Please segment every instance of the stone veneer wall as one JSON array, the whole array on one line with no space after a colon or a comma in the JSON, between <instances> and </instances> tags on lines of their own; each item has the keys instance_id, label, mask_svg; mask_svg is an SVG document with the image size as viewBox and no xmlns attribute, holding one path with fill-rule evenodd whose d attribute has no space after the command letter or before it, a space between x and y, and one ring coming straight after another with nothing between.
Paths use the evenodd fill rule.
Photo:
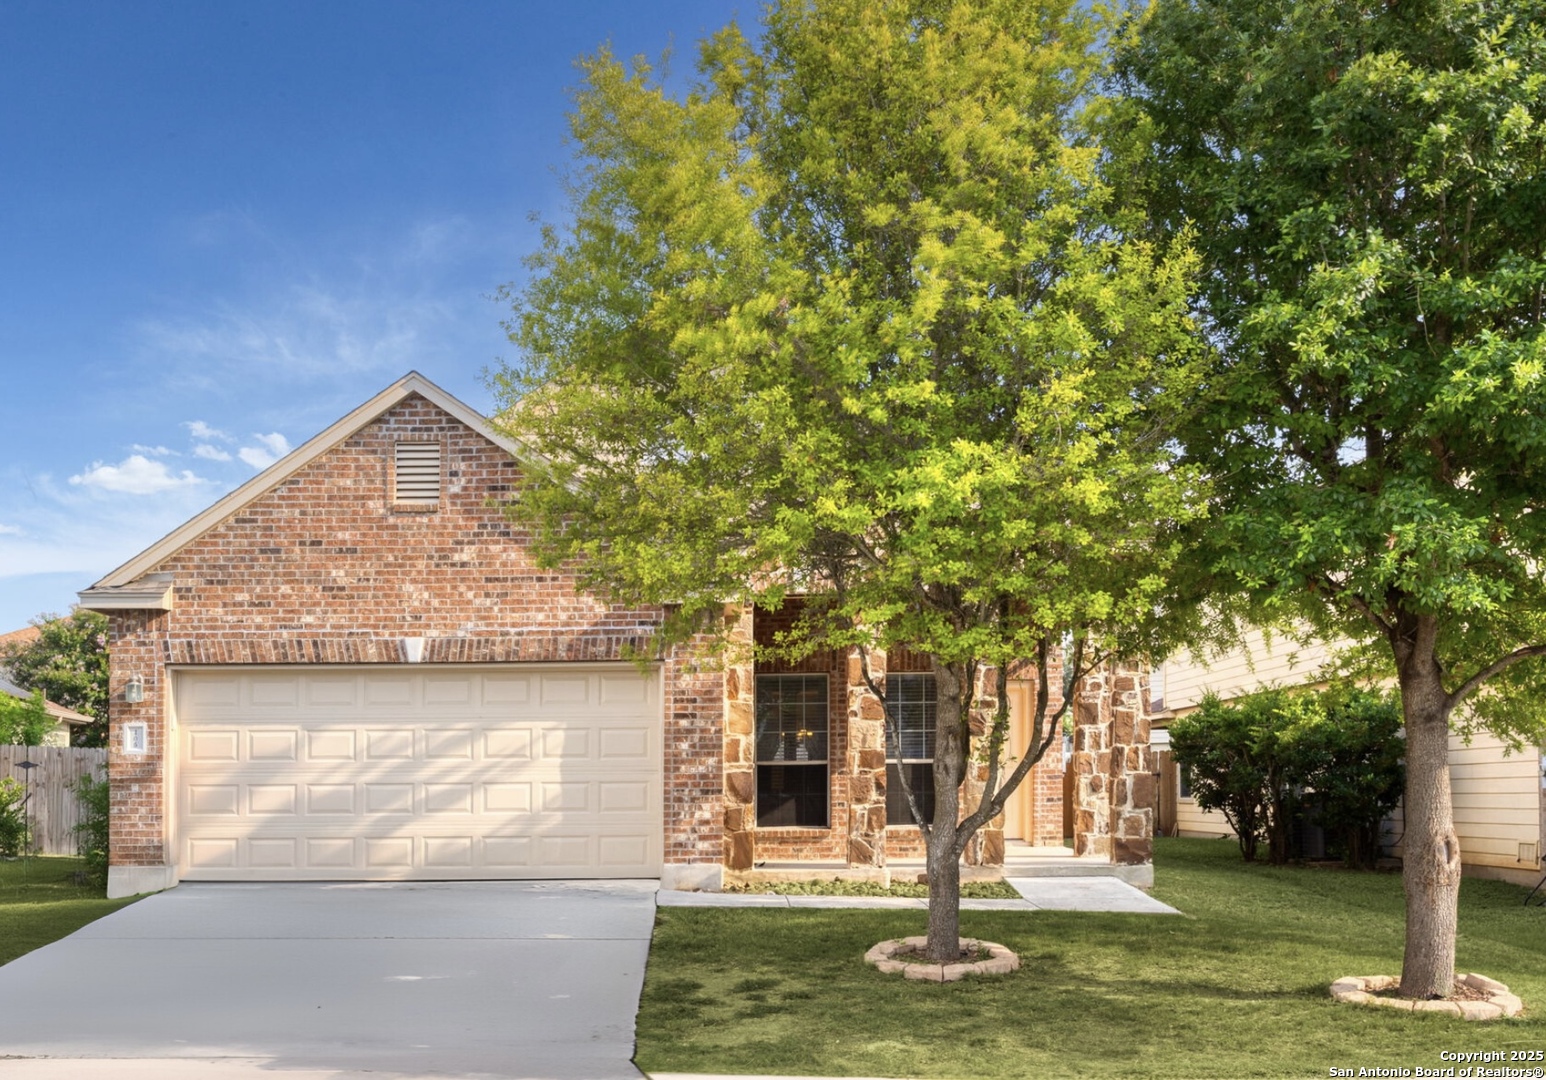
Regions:
<instances>
[{"instance_id":1,"label":"stone veneer wall","mask_svg":"<svg viewBox=\"0 0 1546 1080\"><path fill-rule=\"evenodd\" d=\"M1147 694L1147 675L1140 666L1114 663L1085 677L1076 693L1073 768L1075 772L1075 855L1106 855L1118 864L1136 864L1151 861L1155 787L1149 738L1149 721L1144 705Z\"/></svg>"},{"instance_id":2,"label":"stone veneer wall","mask_svg":"<svg viewBox=\"0 0 1546 1080\"><path fill-rule=\"evenodd\" d=\"M170 797L167 787L168 665L241 664L401 663L403 637L425 637L424 663L619 661L644 644L660 613L630 609L576 593L570 573L538 567L527 551L527 540L491 503L508 498L520 480L518 466L508 453L419 395L413 395L152 568L174 574L174 609L168 612L116 612L111 619L110 777L112 781L111 862L122 867L165 866ZM688 648L664 660L665 863L721 865L722 823L724 673L699 667ZM395 507L391 495L396 442L439 441L442 449L442 496L434 509ZM132 719L147 723L148 753L130 758L120 752L122 725ZM123 689L134 674L145 680L144 702L126 704Z\"/></svg>"}]
</instances>

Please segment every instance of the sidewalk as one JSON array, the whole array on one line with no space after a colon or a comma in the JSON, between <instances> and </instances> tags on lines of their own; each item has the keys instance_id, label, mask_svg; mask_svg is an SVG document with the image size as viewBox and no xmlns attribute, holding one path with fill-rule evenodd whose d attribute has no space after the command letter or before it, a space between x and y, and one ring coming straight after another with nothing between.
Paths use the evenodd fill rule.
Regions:
<instances>
[{"instance_id":1,"label":"sidewalk","mask_svg":"<svg viewBox=\"0 0 1546 1080\"><path fill-rule=\"evenodd\" d=\"M1047 877L1029 878L1007 877L1006 881L1021 894L1022 899L961 900L962 911L1030 911L1045 910L1134 913L1169 915L1181 914L1175 909L1155 899L1139 889L1114 877ZM683 892L663 890L656 895L659 907L858 908L928 909L926 898L800 895L752 893Z\"/></svg>"}]
</instances>

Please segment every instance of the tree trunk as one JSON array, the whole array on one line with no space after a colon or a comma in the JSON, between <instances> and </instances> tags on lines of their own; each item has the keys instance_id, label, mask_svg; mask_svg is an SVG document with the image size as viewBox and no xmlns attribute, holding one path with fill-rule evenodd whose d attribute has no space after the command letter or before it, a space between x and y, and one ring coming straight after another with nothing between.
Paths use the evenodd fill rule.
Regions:
<instances>
[{"instance_id":1,"label":"tree trunk","mask_svg":"<svg viewBox=\"0 0 1546 1080\"><path fill-rule=\"evenodd\" d=\"M1403 997L1424 998L1448 996L1453 990L1461 858L1454 826L1448 752L1448 710L1441 672L1431 656L1413 656L1399 667L1406 736L1406 781L1404 806L1403 877L1406 905L1406 936L1400 991Z\"/></svg>"},{"instance_id":2,"label":"tree trunk","mask_svg":"<svg viewBox=\"0 0 1546 1080\"><path fill-rule=\"evenodd\" d=\"M945 665L934 658L932 665L936 679L936 740L933 770L935 789L935 811L932 826L926 831L929 907L926 958L939 963L955 962L959 957L960 859L964 839L960 834L959 791L968 761L969 735L966 723L966 697L971 692L964 666Z\"/></svg>"}]
</instances>

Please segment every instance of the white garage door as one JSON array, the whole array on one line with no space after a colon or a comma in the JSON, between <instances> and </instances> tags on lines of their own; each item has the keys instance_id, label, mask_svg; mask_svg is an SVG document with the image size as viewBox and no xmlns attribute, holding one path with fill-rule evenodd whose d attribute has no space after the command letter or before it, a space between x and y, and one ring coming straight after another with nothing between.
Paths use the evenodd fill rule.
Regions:
<instances>
[{"instance_id":1,"label":"white garage door","mask_svg":"<svg viewBox=\"0 0 1546 1080\"><path fill-rule=\"evenodd\" d=\"M505 666L493 667L262 668L183 671L175 676L177 847L184 880L431 879L659 876L662 844L661 748L658 680L628 665Z\"/></svg>"}]
</instances>

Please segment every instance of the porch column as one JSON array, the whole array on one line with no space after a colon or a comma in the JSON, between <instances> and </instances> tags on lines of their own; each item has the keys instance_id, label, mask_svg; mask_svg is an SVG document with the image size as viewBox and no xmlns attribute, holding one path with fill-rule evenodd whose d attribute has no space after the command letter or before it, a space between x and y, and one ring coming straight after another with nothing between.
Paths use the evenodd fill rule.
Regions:
<instances>
[{"instance_id":1,"label":"porch column","mask_svg":"<svg viewBox=\"0 0 1546 1080\"><path fill-rule=\"evenodd\" d=\"M1139 864L1152 862L1155 798L1156 792L1147 708L1148 678L1146 667L1136 664L1114 663L1112 667L1110 783L1110 825L1112 861L1119 864Z\"/></svg>"},{"instance_id":2,"label":"porch column","mask_svg":"<svg viewBox=\"0 0 1546 1080\"><path fill-rule=\"evenodd\" d=\"M886 737L883 705L870 691L864 679L862 662L858 649L850 649L847 659L847 759L845 764L849 779L849 804L847 858L848 864L882 867L886 865ZM887 668L885 651L868 650L871 677L883 687Z\"/></svg>"},{"instance_id":3,"label":"porch column","mask_svg":"<svg viewBox=\"0 0 1546 1080\"><path fill-rule=\"evenodd\" d=\"M1111 725L1110 673L1105 667L1084 676L1074 693L1074 746L1071 766L1075 775L1073 788L1074 808L1074 852L1075 856L1112 854L1110 790L1108 784L1112 768Z\"/></svg>"},{"instance_id":4,"label":"porch column","mask_svg":"<svg viewBox=\"0 0 1546 1080\"><path fill-rule=\"evenodd\" d=\"M724 868L734 871L750 870L754 864L755 787L754 714L753 608L748 607L727 610L726 617L730 625L731 645L725 657L724 694Z\"/></svg>"},{"instance_id":5,"label":"porch column","mask_svg":"<svg viewBox=\"0 0 1546 1080\"><path fill-rule=\"evenodd\" d=\"M1001 812L976 832L970 840L963 855L964 862L971 866L996 866L1004 863L1004 817ZM973 740L985 739L999 705L997 697L997 668L979 669L974 696L975 704L969 722ZM969 765L960 792L960 813L963 818L976 811L981 804L986 785L987 763L975 761Z\"/></svg>"}]
</instances>

